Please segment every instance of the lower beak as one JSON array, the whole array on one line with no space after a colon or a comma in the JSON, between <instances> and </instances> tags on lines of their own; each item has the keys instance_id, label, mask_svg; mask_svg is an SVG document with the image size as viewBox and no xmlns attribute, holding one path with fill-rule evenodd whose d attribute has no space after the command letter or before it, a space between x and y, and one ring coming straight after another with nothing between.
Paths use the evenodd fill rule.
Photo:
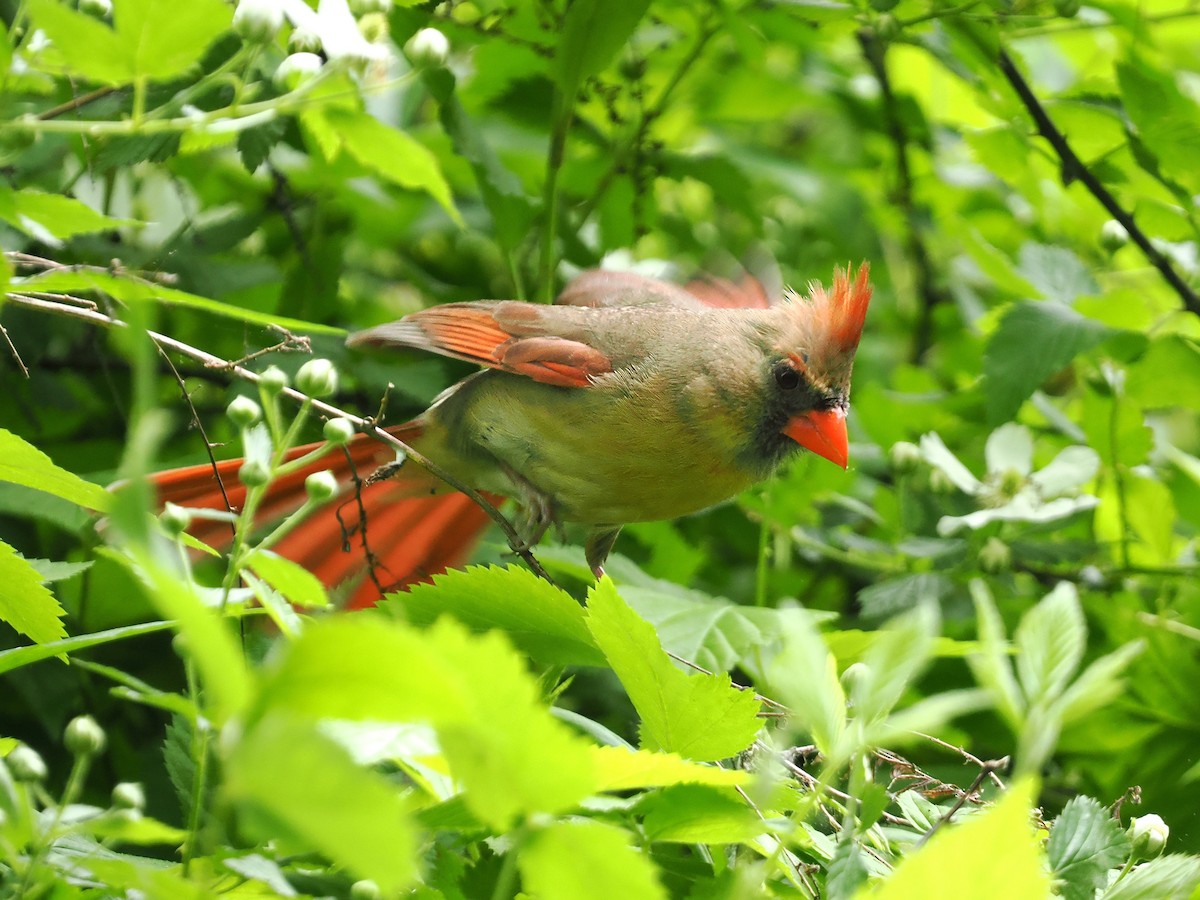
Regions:
<instances>
[{"instance_id":1,"label":"lower beak","mask_svg":"<svg viewBox=\"0 0 1200 900\"><path fill-rule=\"evenodd\" d=\"M845 411L836 410L816 410L791 418L783 430L783 434L795 441L803 447L845 469L848 464L848 436L845 421Z\"/></svg>"}]
</instances>

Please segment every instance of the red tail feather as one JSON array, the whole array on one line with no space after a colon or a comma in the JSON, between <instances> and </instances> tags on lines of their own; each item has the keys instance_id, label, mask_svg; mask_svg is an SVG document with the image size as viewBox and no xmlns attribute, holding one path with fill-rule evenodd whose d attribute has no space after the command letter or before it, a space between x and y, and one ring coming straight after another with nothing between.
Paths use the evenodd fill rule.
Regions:
<instances>
[{"instance_id":1,"label":"red tail feather","mask_svg":"<svg viewBox=\"0 0 1200 900\"><path fill-rule=\"evenodd\" d=\"M364 479L395 457L391 447L367 436L357 436L345 449L333 448L312 463L273 482L256 513L256 525L277 520L298 508L306 497L304 481L313 472L330 469L346 491L341 498L314 512L277 544L273 550L310 570L330 588L353 578L361 579L350 595L349 608L362 608L378 602L382 591L396 590L464 562L474 542L489 522L487 514L466 496L448 492L430 496L430 476L414 468L411 476L378 483L353 493L353 478ZM187 507L239 511L247 492L237 479L241 459L183 468L160 473L153 477L160 501ZM230 545L234 533L229 523L196 518L189 530L195 537L219 548ZM410 422L388 430L406 443L420 437L420 426ZM288 452L289 461L304 455L320 446L314 443Z\"/></svg>"}]
</instances>

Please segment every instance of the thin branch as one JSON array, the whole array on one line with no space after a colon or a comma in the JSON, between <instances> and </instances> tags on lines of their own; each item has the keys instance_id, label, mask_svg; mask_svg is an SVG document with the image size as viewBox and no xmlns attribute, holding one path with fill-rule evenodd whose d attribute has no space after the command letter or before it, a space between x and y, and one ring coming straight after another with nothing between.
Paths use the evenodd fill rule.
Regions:
<instances>
[{"instance_id":1,"label":"thin branch","mask_svg":"<svg viewBox=\"0 0 1200 900\"><path fill-rule=\"evenodd\" d=\"M1006 769L1010 761L1008 756L997 760L984 761L983 767L967 790L963 792L953 806L916 843L916 849L924 844L965 805L969 798L976 794L985 779L991 774L997 771Z\"/></svg>"},{"instance_id":2,"label":"thin branch","mask_svg":"<svg viewBox=\"0 0 1200 900\"><path fill-rule=\"evenodd\" d=\"M1121 206L1115 198L1072 149L1065 136L1054 124L1007 52L1000 48L998 56L999 68L1031 116L1038 131L1053 148L1061 163L1061 178L1065 186L1078 179L1118 223L1125 228L1132 240L1178 295L1186 309L1200 317L1200 296L1185 282L1166 257L1150 240L1135 222L1132 214Z\"/></svg>"},{"instance_id":3,"label":"thin branch","mask_svg":"<svg viewBox=\"0 0 1200 900\"><path fill-rule=\"evenodd\" d=\"M987 766L985 761L973 755L963 747L954 745L934 736L921 732L913 732L919 736L928 740L939 746L961 755L965 760L983 769ZM1007 790L1005 785L994 770L990 774L991 781L1001 790Z\"/></svg>"},{"instance_id":4,"label":"thin branch","mask_svg":"<svg viewBox=\"0 0 1200 900\"><path fill-rule=\"evenodd\" d=\"M664 648L664 652L673 660L702 674L711 676L715 673L696 663L680 656ZM755 698L761 702L780 711L780 714L785 714L789 711L784 704L755 692ZM750 687L731 682L731 686L738 690L745 691L753 690Z\"/></svg>"},{"instance_id":5,"label":"thin branch","mask_svg":"<svg viewBox=\"0 0 1200 900\"><path fill-rule=\"evenodd\" d=\"M43 121L50 120L69 112L76 111L84 106L103 98L121 89L113 86L105 86L75 97L70 100L37 114L38 119Z\"/></svg>"},{"instance_id":6,"label":"thin branch","mask_svg":"<svg viewBox=\"0 0 1200 900\"><path fill-rule=\"evenodd\" d=\"M484 495L462 482L443 468L378 425L371 419L361 417L321 400L310 397L290 387L284 387L280 392L296 402L308 402L311 408L328 416L346 419L363 431L392 446L418 465L469 498L484 510L503 532L510 547L534 573L550 583L555 583L530 550L525 546L513 525ZM83 320L108 328L127 328L126 322L93 310L16 294L8 294L9 300L16 305ZM148 330L147 334L156 343L213 368L225 369L245 380L257 384L262 380L258 374L172 337Z\"/></svg>"},{"instance_id":7,"label":"thin branch","mask_svg":"<svg viewBox=\"0 0 1200 900\"><path fill-rule=\"evenodd\" d=\"M9 349L11 355L25 378L28 380L30 376L28 368L24 363L17 349L11 339L8 332L3 325L0 325L0 334Z\"/></svg>"}]
</instances>

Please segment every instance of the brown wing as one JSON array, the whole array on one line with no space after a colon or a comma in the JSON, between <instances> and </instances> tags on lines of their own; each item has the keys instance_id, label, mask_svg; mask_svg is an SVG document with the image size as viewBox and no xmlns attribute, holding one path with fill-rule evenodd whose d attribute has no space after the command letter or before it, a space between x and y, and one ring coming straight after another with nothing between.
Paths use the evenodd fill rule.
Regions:
<instances>
[{"instance_id":1,"label":"brown wing","mask_svg":"<svg viewBox=\"0 0 1200 900\"><path fill-rule=\"evenodd\" d=\"M584 342L555 335L543 321L544 306L514 301L480 301L441 305L409 315L400 320L352 335L347 342L351 347L366 345L400 346L425 350L526 376L538 382L564 387L588 387L594 377L613 371L613 364L608 355Z\"/></svg>"}]
</instances>

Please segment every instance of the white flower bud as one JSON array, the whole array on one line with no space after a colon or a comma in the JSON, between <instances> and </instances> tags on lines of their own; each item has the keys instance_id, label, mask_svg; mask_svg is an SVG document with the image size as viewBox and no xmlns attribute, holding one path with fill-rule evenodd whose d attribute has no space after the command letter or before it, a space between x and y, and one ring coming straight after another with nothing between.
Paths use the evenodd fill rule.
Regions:
<instances>
[{"instance_id":1,"label":"white flower bud","mask_svg":"<svg viewBox=\"0 0 1200 900\"><path fill-rule=\"evenodd\" d=\"M192 522L192 512L186 508L167 502L159 516L159 522L170 537L176 537L185 532Z\"/></svg>"},{"instance_id":2,"label":"white flower bud","mask_svg":"<svg viewBox=\"0 0 1200 900\"><path fill-rule=\"evenodd\" d=\"M232 26L234 31L246 41L252 43L267 43L272 41L282 27L284 19L283 6L274 0L239 0L233 15Z\"/></svg>"},{"instance_id":3,"label":"white flower bud","mask_svg":"<svg viewBox=\"0 0 1200 900\"><path fill-rule=\"evenodd\" d=\"M73 719L68 723L64 735L64 743L69 752L77 756L91 756L100 753L106 745L106 733L94 718L88 715L83 715Z\"/></svg>"},{"instance_id":4,"label":"white flower bud","mask_svg":"<svg viewBox=\"0 0 1200 900\"><path fill-rule=\"evenodd\" d=\"M354 424L350 420L343 418L335 418L327 421L323 428L323 433L326 440L337 447L348 443L354 435L356 431Z\"/></svg>"},{"instance_id":5,"label":"white flower bud","mask_svg":"<svg viewBox=\"0 0 1200 900\"><path fill-rule=\"evenodd\" d=\"M1133 818L1127 831L1132 844L1131 857L1136 860L1151 860L1160 856L1165 848L1169 835L1169 828L1158 814L1149 814L1144 816Z\"/></svg>"},{"instance_id":6,"label":"white flower bud","mask_svg":"<svg viewBox=\"0 0 1200 900\"><path fill-rule=\"evenodd\" d=\"M79 5L79 11L98 18L106 18L112 14L112 4L111 0L80 0Z\"/></svg>"},{"instance_id":7,"label":"white flower bud","mask_svg":"<svg viewBox=\"0 0 1200 900\"><path fill-rule=\"evenodd\" d=\"M444 66L449 53L449 42L445 35L440 31L434 28L424 28L415 33L404 45L404 53L413 66L434 68Z\"/></svg>"},{"instance_id":8,"label":"white flower bud","mask_svg":"<svg viewBox=\"0 0 1200 900\"><path fill-rule=\"evenodd\" d=\"M234 424L241 428L247 428L258 422L262 415L262 410L258 403L249 397L239 396L232 401L227 408L227 415Z\"/></svg>"},{"instance_id":9,"label":"white flower bud","mask_svg":"<svg viewBox=\"0 0 1200 900\"><path fill-rule=\"evenodd\" d=\"M260 487L268 483L270 474L266 466L257 460L249 460L242 465L238 472L239 480L248 487Z\"/></svg>"},{"instance_id":10,"label":"white flower bud","mask_svg":"<svg viewBox=\"0 0 1200 900\"><path fill-rule=\"evenodd\" d=\"M321 57L311 52L297 52L289 55L281 62L274 73L273 80L277 87L286 90L294 90L302 84L318 74L323 64Z\"/></svg>"},{"instance_id":11,"label":"white flower bud","mask_svg":"<svg viewBox=\"0 0 1200 900\"><path fill-rule=\"evenodd\" d=\"M324 502L332 498L338 492L338 482L332 471L325 470L309 475L305 480L305 487L308 497L315 502Z\"/></svg>"},{"instance_id":12,"label":"white flower bud","mask_svg":"<svg viewBox=\"0 0 1200 900\"><path fill-rule=\"evenodd\" d=\"M332 395L338 390L338 373L332 362L326 359L314 359L305 363L299 370L296 377L296 386L302 392L312 397L320 398Z\"/></svg>"},{"instance_id":13,"label":"white flower bud","mask_svg":"<svg viewBox=\"0 0 1200 900\"><path fill-rule=\"evenodd\" d=\"M277 394L289 385L289 379L285 372L276 366L272 365L262 372L259 378L259 385L270 395Z\"/></svg>"},{"instance_id":14,"label":"white flower bud","mask_svg":"<svg viewBox=\"0 0 1200 900\"><path fill-rule=\"evenodd\" d=\"M40 754L31 747L21 744L14 748L6 757L6 762L14 780L21 782L40 782L44 781L48 773L46 765Z\"/></svg>"}]
</instances>

